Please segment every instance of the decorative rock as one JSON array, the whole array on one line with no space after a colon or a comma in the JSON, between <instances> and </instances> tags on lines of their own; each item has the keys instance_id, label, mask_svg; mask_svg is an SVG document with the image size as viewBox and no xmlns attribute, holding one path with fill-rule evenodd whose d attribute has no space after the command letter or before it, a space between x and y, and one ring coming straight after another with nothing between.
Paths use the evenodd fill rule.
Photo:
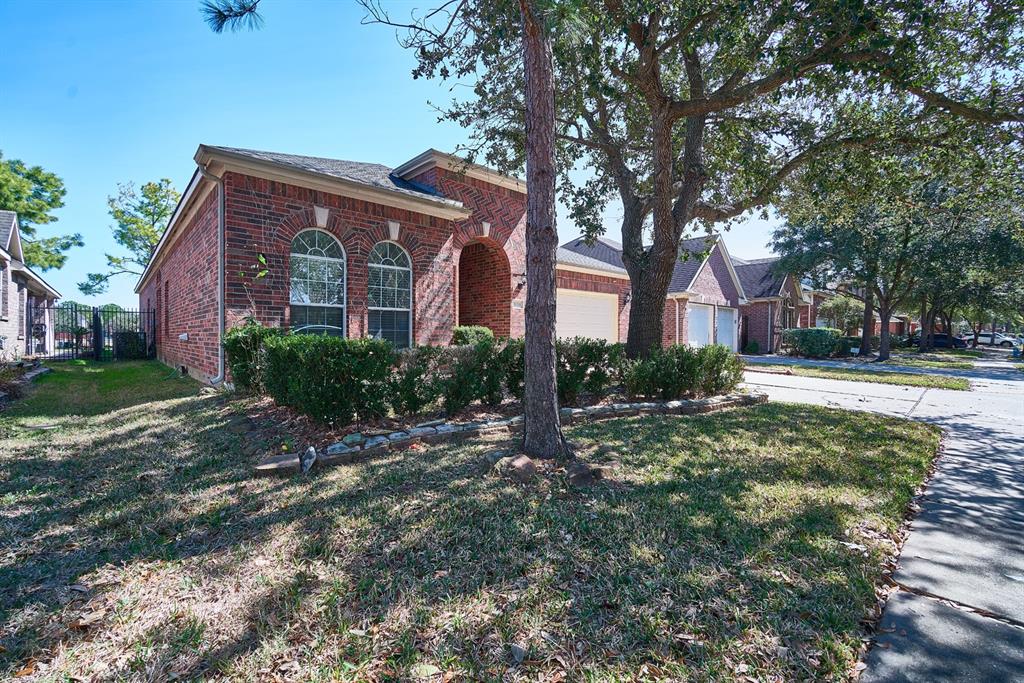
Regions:
<instances>
[{"instance_id":1,"label":"decorative rock","mask_svg":"<svg viewBox=\"0 0 1024 683\"><path fill-rule=\"evenodd\" d=\"M368 450L374 448L386 447L390 442L387 436L373 436L366 439L362 447L363 450Z\"/></svg>"},{"instance_id":2,"label":"decorative rock","mask_svg":"<svg viewBox=\"0 0 1024 683\"><path fill-rule=\"evenodd\" d=\"M437 419L414 425L418 428L436 427L445 423L445 419Z\"/></svg>"},{"instance_id":3,"label":"decorative rock","mask_svg":"<svg viewBox=\"0 0 1024 683\"><path fill-rule=\"evenodd\" d=\"M317 452L314 446L310 446L300 458L299 463L301 472L304 474L308 473L317 460Z\"/></svg>"},{"instance_id":4,"label":"decorative rock","mask_svg":"<svg viewBox=\"0 0 1024 683\"><path fill-rule=\"evenodd\" d=\"M510 645L510 657L514 665L518 666L523 662L526 656L526 649L518 644L514 643Z\"/></svg>"},{"instance_id":5,"label":"decorative rock","mask_svg":"<svg viewBox=\"0 0 1024 683\"><path fill-rule=\"evenodd\" d=\"M409 433L404 431L399 431L387 434L387 439L391 442L397 442L401 441L408 440L410 437Z\"/></svg>"},{"instance_id":6,"label":"decorative rock","mask_svg":"<svg viewBox=\"0 0 1024 683\"><path fill-rule=\"evenodd\" d=\"M450 423L444 423L435 427L435 432L440 435L443 434L449 434L454 433L460 430L459 426L454 425Z\"/></svg>"},{"instance_id":7,"label":"decorative rock","mask_svg":"<svg viewBox=\"0 0 1024 683\"><path fill-rule=\"evenodd\" d=\"M364 435L358 432L354 432L347 435L343 438L341 443L345 444L347 446L357 446L363 443L365 439Z\"/></svg>"},{"instance_id":8,"label":"decorative rock","mask_svg":"<svg viewBox=\"0 0 1024 683\"><path fill-rule=\"evenodd\" d=\"M483 457L489 468L493 468L502 460L508 458L510 452L506 449L499 449L495 450L489 451Z\"/></svg>"},{"instance_id":9,"label":"decorative rock","mask_svg":"<svg viewBox=\"0 0 1024 683\"><path fill-rule=\"evenodd\" d=\"M284 472L300 469L299 458L292 454L280 454L268 458L259 463L256 467L257 472L266 474Z\"/></svg>"},{"instance_id":10,"label":"decorative rock","mask_svg":"<svg viewBox=\"0 0 1024 683\"><path fill-rule=\"evenodd\" d=\"M591 467L579 461L572 461L566 468L566 473L570 484L581 487L588 486L594 483L595 479Z\"/></svg>"},{"instance_id":11,"label":"decorative rock","mask_svg":"<svg viewBox=\"0 0 1024 683\"><path fill-rule=\"evenodd\" d=\"M352 446L346 445L345 440L335 443L327 447L326 452L327 455L342 455L351 452L355 452L359 450L359 446Z\"/></svg>"},{"instance_id":12,"label":"decorative rock","mask_svg":"<svg viewBox=\"0 0 1024 683\"><path fill-rule=\"evenodd\" d=\"M411 438L419 438L436 434L437 430L432 426L418 426L408 430L408 433Z\"/></svg>"},{"instance_id":13,"label":"decorative rock","mask_svg":"<svg viewBox=\"0 0 1024 683\"><path fill-rule=\"evenodd\" d=\"M573 408L569 407L560 408L559 413L560 418L564 419L572 416Z\"/></svg>"},{"instance_id":14,"label":"decorative rock","mask_svg":"<svg viewBox=\"0 0 1024 683\"><path fill-rule=\"evenodd\" d=\"M518 480L523 483L527 483L535 477L538 470L536 465L532 459L525 455L518 455L511 463L511 474Z\"/></svg>"}]
</instances>

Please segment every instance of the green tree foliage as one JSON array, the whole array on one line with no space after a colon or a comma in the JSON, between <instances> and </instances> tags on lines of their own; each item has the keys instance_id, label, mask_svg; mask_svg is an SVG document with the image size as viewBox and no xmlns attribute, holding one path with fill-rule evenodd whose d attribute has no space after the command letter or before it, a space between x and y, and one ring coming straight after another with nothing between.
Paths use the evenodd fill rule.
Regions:
<instances>
[{"instance_id":1,"label":"green tree foliage","mask_svg":"<svg viewBox=\"0 0 1024 683\"><path fill-rule=\"evenodd\" d=\"M38 227L55 221L52 212L63 206L66 192L63 181L59 176L38 166L28 166L18 159L4 159L0 152L0 208L18 213L25 260L28 265L44 270L62 267L67 259L66 251L83 244L80 234L45 237L38 236Z\"/></svg>"},{"instance_id":2,"label":"green tree foliage","mask_svg":"<svg viewBox=\"0 0 1024 683\"><path fill-rule=\"evenodd\" d=\"M843 294L839 294L831 297L820 305L818 309L818 315L830 321L833 327L841 330L845 333L859 324L862 319L864 311L864 304L853 297Z\"/></svg>"},{"instance_id":3,"label":"green tree foliage","mask_svg":"<svg viewBox=\"0 0 1024 683\"><path fill-rule=\"evenodd\" d=\"M1022 120L1019 50L1012 45L1023 23L1016 0L1005 0L984 7L959 3L871 2L642 2L554 3L557 111L562 196L583 233L591 238L604 231L603 216L610 200L620 202L623 257L633 288L628 346L631 355L643 354L660 342L663 304L683 233L700 223L708 229L774 202L783 183L810 161L844 150L923 143L922 127L935 135L970 126L1018 126ZM403 28L402 45L414 50L419 61L412 76L473 83L472 94L443 106L442 116L472 131L468 152L482 155L491 164L510 171L522 167L525 135L521 114L526 105L518 63L521 47L514 26L515 3L472 1L442 4L437 11L418 13L409 21L394 20L374 0L363 0L372 20ZM885 116L871 115L885 101Z\"/></svg>"},{"instance_id":4,"label":"green tree foliage","mask_svg":"<svg viewBox=\"0 0 1024 683\"><path fill-rule=\"evenodd\" d=\"M107 291L111 279L119 275L127 274L140 275L151 257L178 203L180 196L167 178L156 182L147 182L137 189L132 183L119 185L117 196L108 198L109 213L115 222L112 230L115 241L127 250L127 255L116 255L106 254L107 271L103 273L89 273L86 280L78 285L80 292L89 295L99 294Z\"/></svg>"}]
</instances>

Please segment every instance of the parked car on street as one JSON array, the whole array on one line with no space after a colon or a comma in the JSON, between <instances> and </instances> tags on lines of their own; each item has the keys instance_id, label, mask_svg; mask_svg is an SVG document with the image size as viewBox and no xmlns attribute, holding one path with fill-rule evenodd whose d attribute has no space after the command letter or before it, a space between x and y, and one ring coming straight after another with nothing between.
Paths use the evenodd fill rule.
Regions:
<instances>
[{"instance_id":1,"label":"parked car on street","mask_svg":"<svg viewBox=\"0 0 1024 683\"><path fill-rule=\"evenodd\" d=\"M1013 346L1019 342L1013 337L1000 333L995 333L988 332L980 333L977 338L978 345L999 346L1008 348Z\"/></svg>"},{"instance_id":2,"label":"parked car on street","mask_svg":"<svg viewBox=\"0 0 1024 683\"><path fill-rule=\"evenodd\" d=\"M932 335L933 343L935 348L967 348L967 343L964 339L944 333L935 333ZM920 331L914 333L906 340L906 346L911 347L918 346L920 342Z\"/></svg>"}]
</instances>

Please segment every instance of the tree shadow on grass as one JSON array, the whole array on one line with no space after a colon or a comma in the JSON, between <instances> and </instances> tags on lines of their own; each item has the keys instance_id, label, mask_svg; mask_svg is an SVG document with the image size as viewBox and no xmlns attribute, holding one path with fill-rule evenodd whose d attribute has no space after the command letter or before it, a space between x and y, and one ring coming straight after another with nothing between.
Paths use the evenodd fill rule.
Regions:
<instances>
[{"instance_id":1,"label":"tree shadow on grass","mask_svg":"<svg viewBox=\"0 0 1024 683\"><path fill-rule=\"evenodd\" d=\"M228 669L244 679L267 667L298 666L308 679L313 671L356 671L383 679L407 679L422 661L475 678L528 677L561 669L574 679L587 674L628 676L646 664L654 676L718 678L744 664L752 676L826 677L850 664L859 644L859 621L873 602L881 551L856 552L839 543L860 519L889 514L909 474L889 431L873 416L847 418L822 409L772 406L692 418L644 418L580 426L573 437L620 449L616 479L585 490L573 489L557 474L524 488L484 471L479 444L469 443L396 453L303 477L253 480L250 460L239 456L237 436L224 429L232 415L218 397L196 397L150 404L145 412L125 410L94 420L88 435L60 431L15 442L13 457L5 459L0 495L14 500L3 554L17 559L0 565L0 623L5 624L8 667L57 644L68 652L111 636L52 627L60 589L103 572L152 565L205 586L206 601L232 612L229 620L210 617L196 651L135 663L143 669L196 678ZM171 627L130 638L180 642ZM127 580L96 599L127 599ZM218 595L228 582L237 585L238 600Z\"/></svg>"}]
</instances>

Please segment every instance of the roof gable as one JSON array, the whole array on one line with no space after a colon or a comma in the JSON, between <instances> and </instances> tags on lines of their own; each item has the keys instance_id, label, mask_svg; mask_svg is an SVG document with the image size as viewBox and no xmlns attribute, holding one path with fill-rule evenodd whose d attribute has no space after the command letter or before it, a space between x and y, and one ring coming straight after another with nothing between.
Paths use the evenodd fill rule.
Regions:
<instances>
[{"instance_id":1,"label":"roof gable","mask_svg":"<svg viewBox=\"0 0 1024 683\"><path fill-rule=\"evenodd\" d=\"M748 298L752 299L780 297L788 276L784 273L777 272L778 257L771 257L762 259L748 260L733 259L733 267Z\"/></svg>"}]
</instances>

